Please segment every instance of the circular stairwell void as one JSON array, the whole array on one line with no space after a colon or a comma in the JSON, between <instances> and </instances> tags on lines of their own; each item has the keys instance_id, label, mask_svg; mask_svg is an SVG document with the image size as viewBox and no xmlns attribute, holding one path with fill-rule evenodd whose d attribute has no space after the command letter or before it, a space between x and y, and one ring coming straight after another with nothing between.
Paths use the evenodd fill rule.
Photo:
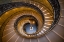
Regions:
<instances>
[{"instance_id":1,"label":"circular stairwell void","mask_svg":"<svg viewBox=\"0 0 64 42\"><path fill-rule=\"evenodd\" d=\"M0 42L64 42L64 5L63 4L64 4L64 1L63 0L47 0L50 4L51 5L53 10L51 11L47 9L47 7L42 10L39 10L42 9L42 7L39 7L40 5L39 4L35 4L32 2L29 1L30 2L30 5L28 5L28 6L26 4L28 4L28 3L26 3L27 2L27 0L24 0L24 1L21 0L21 3L20 0L19 0L19 2L17 0L14 0L12 1L11 0L10 1L9 0L7 2L4 2L4 0L0 2L4 2L3 4L0 5ZM52 14L53 13L54 15L49 15L49 16L54 16L55 17L49 18L53 20L55 20L51 22L46 22L42 20L47 20L49 17L46 17L46 14L45 15L41 15L41 14L44 14L45 11L48 10L47 12L50 12ZM33 25L34 25L32 22L33 22L33 20L36 21L36 24L38 24L38 25L36 25L37 27L34 28L32 28ZM36 33L33 34L33 33L30 34L30 32L27 31L32 31L32 30L36 30ZM25 7L21 7L21 8L19 8L20 9L20 11L16 9L18 9L18 7L23 6L25 5ZM46 27L47 29L43 28L43 31L41 31L42 28L40 27L43 26L43 27ZM22 19L19 19L18 17L24 16L24 17L22 17ZM51 23L45 26L44 24L46 24L46 23ZM25 17L25 15L30 15L31 16ZM25 23L28 23L28 25L25 25ZM27 29L27 27L25 27L25 26L28 26L29 28ZM7 14L11 14L11 15L7 15ZM44 12L43 10L46 9ZM4 4L4 3L7 3L7 4ZM33 8L33 5L35 5ZM35 8L35 6L38 6ZM9 4L8 2L10 2ZM27 10L27 8L29 9ZM26 10L24 10L25 8ZM41 11L43 11L42 13ZM32 20L30 20L31 18ZM27 20L26 22L25 20ZM32 27L30 28L30 26ZM21 28L22 26L23 28ZM39 27L38 29L37 27ZM26 3L26 4L23 3ZM49 13L46 13L49 14ZM7 17L7 18L4 18ZM24 24L24 27L23 27ZM14 2L14 1L16 1ZM30 6L30 5L32 5ZM29 7L31 7L29 8ZM28 13L26 14L26 13ZM37 15L36 14L37 13ZM3 17L1 18L1 17ZM8 18L8 17L10 17ZM38 17L40 17L38 18ZM41 23L41 22L43 22ZM42 24L42 23L44 23ZM50 24L52 24L50 25ZM25 28L23 29L23 28ZM21 31L23 31L21 32ZM26 2L25 2L26 1ZM40 3L41 4L41 3ZM27 6L27 7L26 6ZM45 7L45 6L44 7ZM14 9L15 8L15 9ZM30 10L30 11L29 10ZM17 11L18 11L18 12ZM29 12L28 12L29 11ZM9 12L9 13L8 13ZM13 14L13 15L12 14ZM25 14L25 15L24 15ZM39 15L40 14L40 15ZM48 15L47 15L48 16ZM35 18L34 18L35 17ZM40 19L39 19L40 18ZM47 18L47 19L46 19ZM41 21L41 22L40 22ZM29 25L29 26L28 25ZM19 27L20 26L20 27ZM36 28L36 29L35 28ZM36 29L37 29L37 30ZM41 32L40 32L41 31ZM37 34L37 35L36 35Z\"/></svg>"}]
</instances>

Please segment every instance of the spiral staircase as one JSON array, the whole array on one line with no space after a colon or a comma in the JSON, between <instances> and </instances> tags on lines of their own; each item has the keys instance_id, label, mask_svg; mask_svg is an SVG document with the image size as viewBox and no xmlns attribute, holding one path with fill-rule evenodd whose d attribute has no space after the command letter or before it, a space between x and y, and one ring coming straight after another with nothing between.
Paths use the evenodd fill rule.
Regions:
<instances>
[{"instance_id":1,"label":"spiral staircase","mask_svg":"<svg viewBox=\"0 0 64 42\"><path fill-rule=\"evenodd\" d=\"M64 4L64 1L63 0L7 0L5 1L5 0L0 0L0 42L64 42L64 5L63 4ZM25 33L25 32L29 33L29 32L27 32L25 29L21 28L20 27L24 25L24 23L29 22L29 23L32 23L33 21L35 21L35 24L38 21L37 25L38 24L38 26L37 27L40 27L40 28L35 28L38 29L38 32L35 33L34 35L32 33L28 35L28 34L27 35L26 34L25 35L23 33ZM45 26L43 22L44 22L44 20L46 20L47 17L46 17L46 14L44 13L46 10L49 10L47 12L50 12L51 15L49 15L50 16L52 15L54 17L50 18L51 20L53 20L53 21L50 21L50 24L49 23L47 29L43 28L43 33L39 33L40 31L39 31L41 28L42 25L44 25ZM46 10L43 9L43 10L39 10L42 9L42 6L46 9ZM22 30L25 30L25 32L21 32ZM42 12L41 11L43 11L43 14L45 14L45 15L42 15ZM39 35L36 35L36 33L39 33ZM34 20L35 18L34 17L36 17L36 20ZM29 16L26 16L26 15L29 15ZM22 7L23 5L24 7ZM29 7L31 7L30 9ZM17 11L19 11L18 13ZM32 16L34 16L33 18ZM30 20L28 20L29 18ZM16 24L18 24L18 26ZM22 29L21 31L20 29ZM36 35L35 37L34 35ZM33 26L33 25L30 25ZM26 7L26 6L28 6ZM38 6L36 7L36 6ZM45 7L45 6L47 6ZM24 10L24 9L26 9ZM39 15L39 14L41 14ZM21 20L21 19L23 19ZM50 24L52 24L50 25ZM22 25L20 26L20 25ZM41 5L40 4L41 4ZM23 11L22 10L23 10ZM44 11L43 11L44 10ZM38 15L37 14L38 14ZM47 15L48 16L48 15ZM26 17L25 16L26 16ZM41 17L42 16L42 17ZM48 17L49 18L49 17ZM45 18L45 19L44 18ZM25 21L26 20L26 21ZM42 23L41 23L42 22ZM21 23L21 24L20 23ZM46 25L47 26L47 25Z\"/></svg>"}]
</instances>

